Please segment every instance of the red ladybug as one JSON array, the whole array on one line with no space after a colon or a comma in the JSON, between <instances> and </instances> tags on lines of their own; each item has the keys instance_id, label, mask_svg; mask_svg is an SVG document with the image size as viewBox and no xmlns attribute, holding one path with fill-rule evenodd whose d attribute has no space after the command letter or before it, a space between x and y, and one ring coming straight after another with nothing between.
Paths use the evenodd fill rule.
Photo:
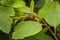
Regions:
<instances>
[{"instance_id":1,"label":"red ladybug","mask_svg":"<svg viewBox=\"0 0 60 40\"><path fill-rule=\"evenodd\" d=\"M29 21L30 19L31 21L35 19L35 16L34 15L30 15L29 17Z\"/></svg>"}]
</instances>

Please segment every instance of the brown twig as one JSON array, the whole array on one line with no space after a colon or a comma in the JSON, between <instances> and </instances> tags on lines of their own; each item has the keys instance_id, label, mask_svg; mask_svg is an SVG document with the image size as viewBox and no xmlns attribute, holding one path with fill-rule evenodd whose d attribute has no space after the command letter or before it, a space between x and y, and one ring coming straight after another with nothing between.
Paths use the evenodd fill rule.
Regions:
<instances>
[{"instance_id":1,"label":"brown twig","mask_svg":"<svg viewBox=\"0 0 60 40\"><path fill-rule=\"evenodd\" d=\"M49 25L42 19L39 17L35 15L34 16L40 20L48 29L51 33L55 39L55 40L59 40L58 39L56 35L51 29ZM28 14L31 15L33 14Z\"/></svg>"}]
</instances>

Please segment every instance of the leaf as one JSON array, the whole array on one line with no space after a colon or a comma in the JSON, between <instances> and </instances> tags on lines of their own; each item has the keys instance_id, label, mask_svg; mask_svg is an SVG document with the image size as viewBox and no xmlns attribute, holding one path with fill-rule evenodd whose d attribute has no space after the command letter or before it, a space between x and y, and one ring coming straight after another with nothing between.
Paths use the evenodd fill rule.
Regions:
<instances>
[{"instance_id":1,"label":"leaf","mask_svg":"<svg viewBox=\"0 0 60 40\"><path fill-rule=\"evenodd\" d=\"M26 6L24 6L17 9L21 12L27 13L31 13L30 10L30 8Z\"/></svg>"},{"instance_id":2,"label":"leaf","mask_svg":"<svg viewBox=\"0 0 60 40\"><path fill-rule=\"evenodd\" d=\"M47 4L38 12L38 14L39 16L45 19L48 24L55 27L56 29L56 26L60 24L60 10L59 12L60 8L60 5L56 2L52 2Z\"/></svg>"},{"instance_id":3,"label":"leaf","mask_svg":"<svg viewBox=\"0 0 60 40\"><path fill-rule=\"evenodd\" d=\"M2 0L1 4L3 5L15 7L14 8L22 7L25 6L25 2L22 0Z\"/></svg>"},{"instance_id":4,"label":"leaf","mask_svg":"<svg viewBox=\"0 0 60 40\"><path fill-rule=\"evenodd\" d=\"M13 8L8 7L0 6L0 30L1 30L6 33L9 33L11 28L12 20L9 16L14 16L14 12Z\"/></svg>"},{"instance_id":5,"label":"leaf","mask_svg":"<svg viewBox=\"0 0 60 40\"><path fill-rule=\"evenodd\" d=\"M46 5L46 0L35 0L34 11L34 12L38 13L39 10L43 7L44 7L45 3Z\"/></svg>"},{"instance_id":6,"label":"leaf","mask_svg":"<svg viewBox=\"0 0 60 40\"><path fill-rule=\"evenodd\" d=\"M17 10L16 11L15 17L16 16L20 17L20 16L24 15L24 13Z\"/></svg>"},{"instance_id":7,"label":"leaf","mask_svg":"<svg viewBox=\"0 0 60 40\"><path fill-rule=\"evenodd\" d=\"M15 9L15 14L16 12L15 16L21 16L27 13L31 13L30 10L30 8L26 6L22 7L20 7Z\"/></svg>"},{"instance_id":8,"label":"leaf","mask_svg":"<svg viewBox=\"0 0 60 40\"><path fill-rule=\"evenodd\" d=\"M13 34L11 35L13 35L12 39L22 39L29 36L34 35L40 31L42 30L42 25L40 23L33 21L27 21L25 22L21 22L18 24L17 25L14 30Z\"/></svg>"},{"instance_id":9,"label":"leaf","mask_svg":"<svg viewBox=\"0 0 60 40\"><path fill-rule=\"evenodd\" d=\"M4 6L0 6L0 15L3 14L1 15L13 16L15 15L14 9L11 7Z\"/></svg>"},{"instance_id":10,"label":"leaf","mask_svg":"<svg viewBox=\"0 0 60 40\"><path fill-rule=\"evenodd\" d=\"M46 0L38 0L35 5L36 8L40 8L44 6Z\"/></svg>"},{"instance_id":11,"label":"leaf","mask_svg":"<svg viewBox=\"0 0 60 40\"><path fill-rule=\"evenodd\" d=\"M59 33L60 33L60 25L58 25L56 29L56 32Z\"/></svg>"},{"instance_id":12,"label":"leaf","mask_svg":"<svg viewBox=\"0 0 60 40\"><path fill-rule=\"evenodd\" d=\"M0 4L9 6L10 5L13 3L13 0L1 0L0 3Z\"/></svg>"},{"instance_id":13,"label":"leaf","mask_svg":"<svg viewBox=\"0 0 60 40\"><path fill-rule=\"evenodd\" d=\"M25 2L22 0L14 0L14 4L13 2L12 7L16 8L25 6Z\"/></svg>"},{"instance_id":14,"label":"leaf","mask_svg":"<svg viewBox=\"0 0 60 40\"><path fill-rule=\"evenodd\" d=\"M22 39L20 40L53 40L51 37L45 34L48 29L46 28L44 28L44 29L40 31L40 32L35 35Z\"/></svg>"},{"instance_id":15,"label":"leaf","mask_svg":"<svg viewBox=\"0 0 60 40\"><path fill-rule=\"evenodd\" d=\"M0 30L1 30L6 33L9 33L11 28L12 20L11 18L3 15L0 15Z\"/></svg>"},{"instance_id":16,"label":"leaf","mask_svg":"<svg viewBox=\"0 0 60 40\"><path fill-rule=\"evenodd\" d=\"M35 1L31 0L30 7L31 13L35 12L34 11L34 2Z\"/></svg>"}]
</instances>

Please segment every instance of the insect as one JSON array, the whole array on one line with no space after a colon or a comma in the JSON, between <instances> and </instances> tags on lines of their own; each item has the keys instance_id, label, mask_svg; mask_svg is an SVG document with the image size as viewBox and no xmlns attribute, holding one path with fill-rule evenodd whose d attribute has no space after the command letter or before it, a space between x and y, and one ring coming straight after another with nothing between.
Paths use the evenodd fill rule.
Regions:
<instances>
[{"instance_id":1,"label":"insect","mask_svg":"<svg viewBox=\"0 0 60 40\"><path fill-rule=\"evenodd\" d=\"M35 15L28 14L24 15L31 21L33 21L35 19Z\"/></svg>"},{"instance_id":2,"label":"insect","mask_svg":"<svg viewBox=\"0 0 60 40\"><path fill-rule=\"evenodd\" d=\"M35 19L35 16L34 15L30 15L29 17L29 21L30 19L31 21Z\"/></svg>"}]
</instances>

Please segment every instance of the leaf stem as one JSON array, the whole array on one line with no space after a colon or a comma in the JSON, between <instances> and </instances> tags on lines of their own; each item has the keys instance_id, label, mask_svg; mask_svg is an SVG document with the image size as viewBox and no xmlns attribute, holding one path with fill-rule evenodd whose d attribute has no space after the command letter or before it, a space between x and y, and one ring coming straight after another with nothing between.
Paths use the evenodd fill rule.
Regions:
<instances>
[{"instance_id":1,"label":"leaf stem","mask_svg":"<svg viewBox=\"0 0 60 40\"><path fill-rule=\"evenodd\" d=\"M13 25L15 25L21 18L25 18L25 16L22 16L18 17L13 17L14 20Z\"/></svg>"}]
</instances>

